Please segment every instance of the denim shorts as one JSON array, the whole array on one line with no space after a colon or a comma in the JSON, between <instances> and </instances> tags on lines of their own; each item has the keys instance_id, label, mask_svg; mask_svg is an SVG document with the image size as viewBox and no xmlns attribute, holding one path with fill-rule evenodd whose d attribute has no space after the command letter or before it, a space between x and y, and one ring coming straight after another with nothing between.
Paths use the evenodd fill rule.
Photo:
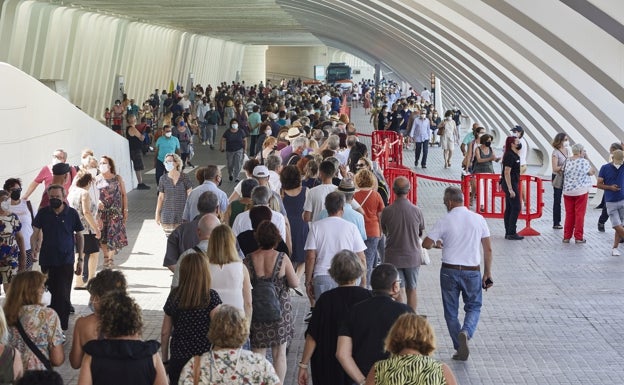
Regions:
<instances>
[{"instance_id":1,"label":"denim shorts","mask_svg":"<svg viewBox=\"0 0 624 385\"><path fill-rule=\"evenodd\" d=\"M619 226L623 224L624 220L624 200L620 201L614 202L605 202L607 212L609 216L612 226L613 227Z\"/></svg>"},{"instance_id":2,"label":"denim shorts","mask_svg":"<svg viewBox=\"0 0 624 385\"><path fill-rule=\"evenodd\" d=\"M416 289L417 285L417 280L419 271L419 267L414 267L412 268L397 268L398 272L399 279L401 279L401 285L400 283L401 288L406 288L407 290Z\"/></svg>"}]
</instances>

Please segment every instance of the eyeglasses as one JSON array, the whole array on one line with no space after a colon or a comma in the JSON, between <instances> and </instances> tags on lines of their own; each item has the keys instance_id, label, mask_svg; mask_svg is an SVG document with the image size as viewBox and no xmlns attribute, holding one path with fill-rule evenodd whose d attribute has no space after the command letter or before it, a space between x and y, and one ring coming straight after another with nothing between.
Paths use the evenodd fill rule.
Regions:
<instances>
[{"instance_id":1,"label":"eyeglasses","mask_svg":"<svg viewBox=\"0 0 624 385\"><path fill-rule=\"evenodd\" d=\"M366 167L366 164L361 163L357 163L356 166L356 168L361 168Z\"/></svg>"}]
</instances>

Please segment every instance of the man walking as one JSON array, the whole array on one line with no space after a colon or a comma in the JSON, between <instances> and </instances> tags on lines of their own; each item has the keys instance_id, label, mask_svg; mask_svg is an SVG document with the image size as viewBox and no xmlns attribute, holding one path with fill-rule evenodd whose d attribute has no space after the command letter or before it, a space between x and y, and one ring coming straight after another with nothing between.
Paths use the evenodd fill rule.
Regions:
<instances>
[{"instance_id":1,"label":"man walking","mask_svg":"<svg viewBox=\"0 0 624 385\"><path fill-rule=\"evenodd\" d=\"M68 323L71 305L70 297L74 268L74 250L78 250L78 265L81 266L83 255L83 237L82 233L84 229L76 210L65 204L66 196L63 186L54 184L48 186L49 205L40 209L34 219L32 224L34 232L31 237L31 245L35 255L39 254L39 262L43 273L48 275L47 284L51 294L51 306L60 317L61 327L65 332L68 328Z\"/></svg>"},{"instance_id":2,"label":"man walking","mask_svg":"<svg viewBox=\"0 0 624 385\"><path fill-rule=\"evenodd\" d=\"M430 128L431 122L426 116L426 111L423 107L420 112L420 116L418 118L414 119L411 128L410 135L415 145L415 166L417 168L421 153L421 151L423 156L421 164L422 168L426 168L427 159L430 136Z\"/></svg>"},{"instance_id":3,"label":"man walking","mask_svg":"<svg viewBox=\"0 0 624 385\"><path fill-rule=\"evenodd\" d=\"M482 288L486 289L492 286L491 266L492 262L492 252L489 229L485 220L482 216L467 209L463 203L463 193L458 187L448 187L445 191L443 201L449 213L436 223L433 229L423 241L423 247L429 249L433 247L442 248L442 265L440 273L440 282L445 319L454 347L457 351L451 358L464 361L468 359L469 353L468 341L472 338L476 330L479 319L482 302ZM463 326L458 318L459 301L460 293L463 299L465 313ZM482 276L480 268L481 252L479 248L483 248L484 271Z\"/></svg>"},{"instance_id":4,"label":"man walking","mask_svg":"<svg viewBox=\"0 0 624 385\"><path fill-rule=\"evenodd\" d=\"M381 228L386 236L386 242L384 262L393 264L397 268L401 282L401 287L399 299L402 303L407 303L415 312L417 304L417 281L422 252L420 245L419 238L424 229L424 218L421 210L406 198L410 190L410 184L406 177L399 177L394 180L392 187L396 197L395 201L383 210L381 216Z\"/></svg>"},{"instance_id":5,"label":"man walking","mask_svg":"<svg viewBox=\"0 0 624 385\"><path fill-rule=\"evenodd\" d=\"M624 162L624 152L621 150L615 150L612 154L613 161L602 166L599 172L597 180L597 187L604 190L604 196L605 204L612 226L615 231L613 246L611 256L620 256L621 254L618 249L620 238L624 238L624 190L621 189L624 184L624 172L621 167Z\"/></svg>"}]
</instances>

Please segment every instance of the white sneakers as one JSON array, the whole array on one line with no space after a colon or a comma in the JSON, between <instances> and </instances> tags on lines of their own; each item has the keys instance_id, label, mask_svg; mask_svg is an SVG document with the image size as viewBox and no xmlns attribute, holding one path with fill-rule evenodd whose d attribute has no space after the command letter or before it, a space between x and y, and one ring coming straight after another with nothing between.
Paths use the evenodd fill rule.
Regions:
<instances>
[{"instance_id":1,"label":"white sneakers","mask_svg":"<svg viewBox=\"0 0 624 385\"><path fill-rule=\"evenodd\" d=\"M618 249L619 248L613 248L612 251L611 255L614 256L621 256L621 254Z\"/></svg>"}]
</instances>

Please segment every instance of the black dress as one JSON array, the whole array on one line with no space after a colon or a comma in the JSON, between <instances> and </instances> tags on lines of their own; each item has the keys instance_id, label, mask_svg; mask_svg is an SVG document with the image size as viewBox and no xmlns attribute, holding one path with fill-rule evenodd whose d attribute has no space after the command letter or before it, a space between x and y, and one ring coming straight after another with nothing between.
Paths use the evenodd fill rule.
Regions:
<instances>
[{"instance_id":1,"label":"black dress","mask_svg":"<svg viewBox=\"0 0 624 385\"><path fill-rule=\"evenodd\" d=\"M346 316L351 306L373 296L369 290L356 286L345 286L335 288L322 294L316 303L306 333L316 341L316 347L311 359L311 365L312 383L317 384L344 384L353 382L345 372L336 357L336 353L339 325Z\"/></svg>"},{"instance_id":2,"label":"black dress","mask_svg":"<svg viewBox=\"0 0 624 385\"><path fill-rule=\"evenodd\" d=\"M92 357L91 370L92 381L93 385L153 385L156 377L156 371L153 361L153 355L159 351L160 343L154 340L143 341L139 340L117 340L105 339L88 341L84 346L84 352Z\"/></svg>"}]
</instances>

